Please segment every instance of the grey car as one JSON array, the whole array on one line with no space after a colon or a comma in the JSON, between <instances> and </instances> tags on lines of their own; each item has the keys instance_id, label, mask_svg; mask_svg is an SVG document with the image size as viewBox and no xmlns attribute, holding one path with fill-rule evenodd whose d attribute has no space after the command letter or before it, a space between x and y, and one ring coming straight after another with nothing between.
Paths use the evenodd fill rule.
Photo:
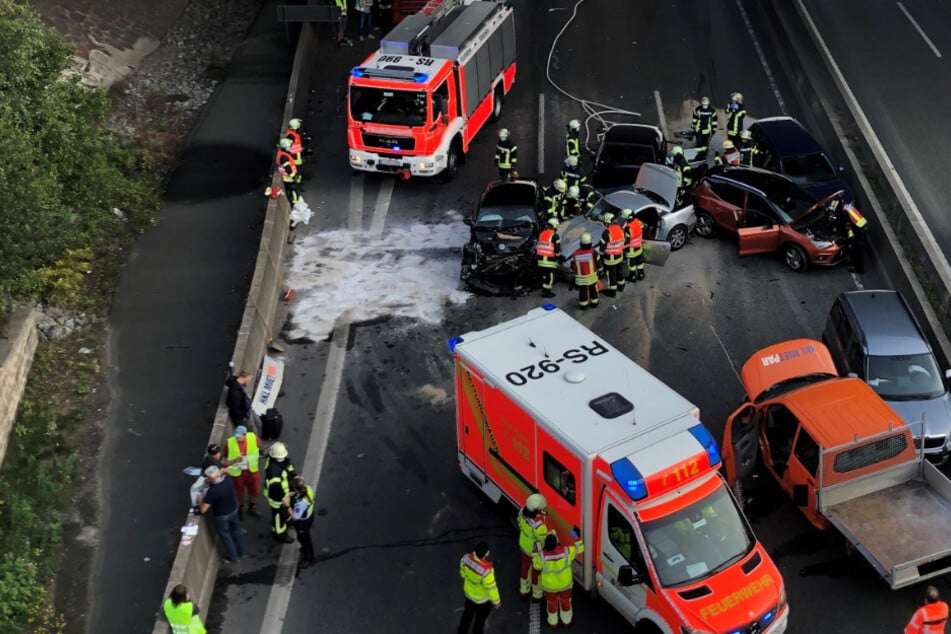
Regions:
<instances>
[{"instance_id":1,"label":"grey car","mask_svg":"<svg viewBox=\"0 0 951 634\"><path fill-rule=\"evenodd\" d=\"M945 463L951 450L951 399L945 381L951 374L951 370L941 371L931 347L904 299L898 292L889 290L868 290L842 293L831 308L822 337L842 375L854 374L866 381L908 424L916 427L923 419L925 456L934 462Z\"/></svg>"}]
</instances>

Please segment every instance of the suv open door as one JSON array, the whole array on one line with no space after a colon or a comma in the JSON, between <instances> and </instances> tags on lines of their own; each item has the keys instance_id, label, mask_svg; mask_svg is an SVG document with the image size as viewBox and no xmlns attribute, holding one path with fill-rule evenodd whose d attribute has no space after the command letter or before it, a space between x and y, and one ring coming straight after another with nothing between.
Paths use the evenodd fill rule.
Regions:
<instances>
[{"instance_id":1,"label":"suv open door","mask_svg":"<svg viewBox=\"0 0 951 634\"><path fill-rule=\"evenodd\" d=\"M723 447L723 462L728 482L733 485L738 481L742 481L752 475L755 470L759 453L758 428L755 419L756 407L747 401L729 417L726 426Z\"/></svg>"}]
</instances>

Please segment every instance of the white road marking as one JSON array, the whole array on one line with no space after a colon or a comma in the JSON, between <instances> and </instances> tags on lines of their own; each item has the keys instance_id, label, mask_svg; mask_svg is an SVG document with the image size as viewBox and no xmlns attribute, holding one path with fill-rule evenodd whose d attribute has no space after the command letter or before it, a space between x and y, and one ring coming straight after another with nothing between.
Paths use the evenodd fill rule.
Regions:
<instances>
[{"instance_id":1,"label":"white road marking","mask_svg":"<svg viewBox=\"0 0 951 634\"><path fill-rule=\"evenodd\" d=\"M786 114L786 106L767 60L744 7L741 0L735 0L740 13L751 40L766 74L768 81L776 99L782 114Z\"/></svg>"},{"instance_id":2,"label":"white road marking","mask_svg":"<svg viewBox=\"0 0 951 634\"><path fill-rule=\"evenodd\" d=\"M861 280L858 274L854 272L850 274L854 284L858 290L865 290L864 285Z\"/></svg>"},{"instance_id":3,"label":"white road marking","mask_svg":"<svg viewBox=\"0 0 951 634\"><path fill-rule=\"evenodd\" d=\"M540 634L541 630L541 602L539 601L530 600L529 615L529 634Z\"/></svg>"},{"instance_id":4,"label":"white road marking","mask_svg":"<svg viewBox=\"0 0 951 634\"><path fill-rule=\"evenodd\" d=\"M537 156L537 173L539 176L544 173L544 139L545 127L544 123L545 103L545 98L544 94L539 94L538 111L538 133Z\"/></svg>"},{"instance_id":5,"label":"white road marking","mask_svg":"<svg viewBox=\"0 0 951 634\"><path fill-rule=\"evenodd\" d=\"M396 177L384 179L382 183L380 193L377 199L369 230L370 236L375 239L380 237L383 232L385 220L391 201L392 194L396 181Z\"/></svg>"},{"instance_id":6,"label":"white road marking","mask_svg":"<svg viewBox=\"0 0 951 634\"><path fill-rule=\"evenodd\" d=\"M359 231L362 227L362 223L364 200L364 187L365 179L362 174L358 174L351 177L351 184L349 200L348 226L351 231Z\"/></svg>"},{"instance_id":7,"label":"white road marking","mask_svg":"<svg viewBox=\"0 0 951 634\"><path fill-rule=\"evenodd\" d=\"M712 325L709 326L724 353L737 380L742 387L743 383L737 370L733 359L728 350L720 338L718 334Z\"/></svg>"},{"instance_id":8,"label":"white road marking","mask_svg":"<svg viewBox=\"0 0 951 634\"><path fill-rule=\"evenodd\" d=\"M938 58L942 58L942 55L918 23L904 6L902 2L896 2L897 6L904 14L918 32L922 38Z\"/></svg>"},{"instance_id":9,"label":"white road marking","mask_svg":"<svg viewBox=\"0 0 951 634\"><path fill-rule=\"evenodd\" d=\"M660 94L658 90L654 90L655 101L658 114L659 126L665 139L669 139L669 137L666 119L664 112Z\"/></svg>"}]
</instances>

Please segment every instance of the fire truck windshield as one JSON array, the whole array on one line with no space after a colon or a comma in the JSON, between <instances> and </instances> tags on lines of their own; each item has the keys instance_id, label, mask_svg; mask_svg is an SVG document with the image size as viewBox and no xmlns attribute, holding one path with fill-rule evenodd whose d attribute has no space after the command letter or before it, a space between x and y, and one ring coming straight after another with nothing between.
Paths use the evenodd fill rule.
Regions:
<instances>
[{"instance_id":1,"label":"fire truck windshield","mask_svg":"<svg viewBox=\"0 0 951 634\"><path fill-rule=\"evenodd\" d=\"M422 91L394 90L354 85L350 89L350 103L351 117L356 121L412 127L425 125L427 121L427 93Z\"/></svg>"},{"instance_id":2,"label":"fire truck windshield","mask_svg":"<svg viewBox=\"0 0 951 634\"><path fill-rule=\"evenodd\" d=\"M652 521L643 523L645 539L661 584L666 587L684 585L714 574L741 560L753 548L755 541L734 502L724 485L720 485L715 491L690 505Z\"/></svg>"}]
</instances>

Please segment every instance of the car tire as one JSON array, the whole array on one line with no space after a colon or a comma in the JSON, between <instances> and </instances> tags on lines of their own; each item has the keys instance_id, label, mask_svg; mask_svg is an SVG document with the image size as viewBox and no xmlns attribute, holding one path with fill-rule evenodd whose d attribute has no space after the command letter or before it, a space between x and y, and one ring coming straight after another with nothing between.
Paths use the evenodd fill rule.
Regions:
<instances>
[{"instance_id":1,"label":"car tire","mask_svg":"<svg viewBox=\"0 0 951 634\"><path fill-rule=\"evenodd\" d=\"M799 245L788 243L782 247L783 259L787 266L793 271L799 273L805 272L809 267L809 262L805 252Z\"/></svg>"},{"instance_id":2,"label":"car tire","mask_svg":"<svg viewBox=\"0 0 951 634\"><path fill-rule=\"evenodd\" d=\"M498 121L501 115L504 103L504 94L501 82L494 91L493 98L493 108L490 120L493 123Z\"/></svg>"},{"instance_id":3,"label":"car tire","mask_svg":"<svg viewBox=\"0 0 951 634\"><path fill-rule=\"evenodd\" d=\"M442 180L444 183L448 183L452 181L457 171L460 160L459 151L459 145L457 140L454 140L451 145L447 155L447 163L445 168L442 173Z\"/></svg>"},{"instance_id":4,"label":"car tire","mask_svg":"<svg viewBox=\"0 0 951 634\"><path fill-rule=\"evenodd\" d=\"M703 238L712 238L716 233L716 225L712 216L708 213L704 211L697 211L696 214L697 222L696 229L696 233Z\"/></svg>"},{"instance_id":5,"label":"car tire","mask_svg":"<svg viewBox=\"0 0 951 634\"><path fill-rule=\"evenodd\" d=\"M667 239L671 246L671 251L675 251L681 249L686 243L688 236L687 228L683 225L676 225L668 234Z\"/></svg>"}]
</instances>

